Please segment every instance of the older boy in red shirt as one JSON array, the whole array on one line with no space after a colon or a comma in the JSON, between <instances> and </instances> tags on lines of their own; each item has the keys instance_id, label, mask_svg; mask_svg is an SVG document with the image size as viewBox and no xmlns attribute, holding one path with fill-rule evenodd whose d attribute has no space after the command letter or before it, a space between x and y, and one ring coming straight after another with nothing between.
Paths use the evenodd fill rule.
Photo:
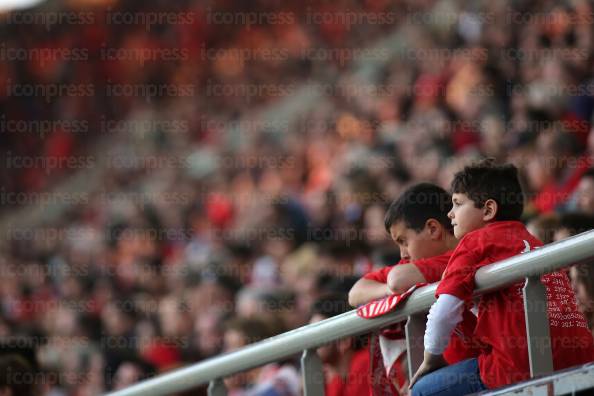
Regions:
<instances>
[{"instance_id":1,"label":"older boy in red shirt","mask_svg":"<svg viewBox=\"0 0 594 396\"><path fill-rule=\"evenodd\" d=\"M395 266L386 267L366 275L355 284L349 293L349 303L355 307L390 295L403 293L416 283L432 283L440 280L457 242L447 215L452 206L450 195L441 187L428 183L420 183L408 189L390 205L385 217L385 228L399 248L402 260ZM470 345L470 337L476 323L476 317L469 311L465 311L463 323L458 330L459 335L451 337L451 342L445 353L446 359L449 363L454 363L477 355ZM390 379L398 389L408 384L405 367L401 367L400 360L405 349L405 344L402 336L394 337L393 333L390 341L383 339L382 351L390 349L384 364L388 367L394 367L394 358L398 367L391 371Z\"/></svg>"},{"instance_id":2,"label":"older boy in red shirt","mask_svg":"<svg viewBox=\"0 0 594 396\"><path fill-rule=\"evenodd\" d=\"M408 189L397 199L392 203L385 216L385 228L400 250L401 261L397 265L386 267L367 274L355 284L349 293L349 302L353 307L388 296L394 293L402 293L417 283L431 283L439 281L453 251L457 244L447 214L451 208L451 197L445 190L438 186L427 183L420 183Z\"/></svg>"}]
</instances>

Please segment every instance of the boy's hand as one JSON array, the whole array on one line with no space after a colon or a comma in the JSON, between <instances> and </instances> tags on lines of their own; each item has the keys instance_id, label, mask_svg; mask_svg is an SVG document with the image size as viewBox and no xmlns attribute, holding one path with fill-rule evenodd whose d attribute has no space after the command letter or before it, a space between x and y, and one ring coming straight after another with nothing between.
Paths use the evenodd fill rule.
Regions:
<instances>
[{"instance_id":1,"label":"boy's hand","mask_svg":"<svg viewBox=\"0 0 594 396\"><path fill-rule=\"evenodd\" d=\"M443 357L443 355L434 355L425 351L424 355L424 359L422 363L411 380L409 390L411 389L418 379L427 374L438 369L447 365L447 363Z\"/></svg>"}]
</instances>

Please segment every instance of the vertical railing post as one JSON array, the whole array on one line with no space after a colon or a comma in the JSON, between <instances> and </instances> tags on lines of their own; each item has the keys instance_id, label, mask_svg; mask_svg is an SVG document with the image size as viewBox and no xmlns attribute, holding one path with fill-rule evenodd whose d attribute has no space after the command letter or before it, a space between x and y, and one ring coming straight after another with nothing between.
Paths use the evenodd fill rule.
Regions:
<instances>
[{"instance_id":1,"label":"vertical railing post","mask_svg":"<svg viewBox=\"0 0 594 396\"><path fill-rule=\"evenodd\" d=\"M550 337L549 324L547 309L547 294L546 287L540 282L540 276L527 277L523 290L524 305L528 351L531 377L549 374L553 372L553 366Z\"/></svg>"},{"instance_id":2,"label":"vertical railing post","mask_svg":"<svg viewBox=\"0 0 594 396\"><path fill-rule=\"evenodd\" d=\"M208 388L208 396L227 396L227 390L225 385L222 379L217 379L210 381Z\"/></svg>"},{"instance_id":3,"label":"vertical railing post","mask_svg":"<svg viewBox=\"0 0 594 396\"><path fill-rule=\"evenodd\" d=\"M303 378L303 384L304 396L324 396L325 392L325 387L324 374L321 360L317 354L315 349L304 350L301 359L301 366Z\"/></svg>"},{"instance_id":4,"label":"vertical railing post","mask_svg":"<svg viewBox=\"0 0 594 396\"><path fill-rule=\"evenodd\" d=\"M409 378L409 381L423 361L424 355L424 344L423 342L426 324L426 312L414 314L409 316L405 327L405 329L408 362Z\"/></svg>"}]
</instances>

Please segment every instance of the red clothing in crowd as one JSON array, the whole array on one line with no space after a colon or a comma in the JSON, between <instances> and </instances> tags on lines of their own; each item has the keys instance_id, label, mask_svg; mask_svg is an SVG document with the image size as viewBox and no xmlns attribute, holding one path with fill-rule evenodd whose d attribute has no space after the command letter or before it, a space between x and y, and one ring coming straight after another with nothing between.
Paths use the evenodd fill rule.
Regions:
<instances>
[{"instance_id":1,"label":"red clothing in crowd","mask_svg":"<svg viewBox=\"0 0 594 396\"><path fill-rule=\"evenodd\" d=\"M347 378L343 378L339 375L335 375L331 378L327 380L325 391L326 396L357 396L370 395L371 391L370 371L369 350L365 348L354 352L349 367Z\"/></svg>"},{"instance_id":2,"label":"red clothing in crowd","mask_svg":"<svg viewBox=\"0 0 594 396\"><path fill-rule=\"evenodd\" d=\"M528 379L530 375L522 291L523 281L509 287L483 295L480 300L475 339L480 349L480 354L478 360L481 379L488 388L495 388ZM530 234L521 222L513 221L500 221L471 232L462 238L451 258L443 278L438 287L436 295L449 294L469 302L475 287L474 278L477 268L505 259L541 246L541 242ZM575 297L566 274L561 272L543 275L542 280L547 290L548 310L554 369L558 370L592 361L594 355L593 340L585 319L576 306Z\"/></svg>"},{"instance_id":3,"label":"red clothing in crowd","mask_svg":"<svg viewBox=\"0 0 594 396\"><path fill-rule=\"evenodd\" d=\"M574 192L583 175L592 165L592 158L584 156L577 158L575 167L569 173L566 177L561 180L553 180L546 184L536 196L532 202L535 208L541 213L549 213L555 210L555 208L569 199Z\"/></svg>"}]
</instances>

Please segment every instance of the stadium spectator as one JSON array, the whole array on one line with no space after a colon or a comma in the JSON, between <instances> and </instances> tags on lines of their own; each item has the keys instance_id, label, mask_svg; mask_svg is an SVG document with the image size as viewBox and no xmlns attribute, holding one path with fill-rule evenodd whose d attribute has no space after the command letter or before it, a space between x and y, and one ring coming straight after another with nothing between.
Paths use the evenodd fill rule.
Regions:
<instances>
[{"instance_id":1,"label":"stadium spectator","mask_svg":"<svg viewBox=\"0 0 594 396\"><path fill-rule=\"evenodd\" d=\"M401 260L398 264L368 273L355 284L349 293L349 303L354 306L360 305L393 294L403 293L417 283L432 283L440 281L457 241L454 236L452 227L447 215L452 206L450 195L440 187L427 183L420 183L409 188L391 204L385 215L384 228L399 248ZM387 370L389 378L403 394L408 386L408 370L403 363L406 357L402 329L398 325L393 329L381 332L379 345L382 355L384 366L390 366ZM467 310L464 314L464 320L459 329L463 337L454 334L444 356L450 365L477 355L469 341L476 323L475 315Z\"/></svg>"},{"instance_id":2,"label":"stadium spectator","mask_svg":"<svg viewBox=\"0 0 594 396\"><path fill-rule=\"evenodd\" d=\"M324 365L325 394L329 396L351 396L365 394L370 394L371 390L369 351L363 337L347 337L347 338L333 342L318 348L317 352ZM328 294L319 298L312 306L310 323L314 323L345 313L351 309L346 294Z\"/></svg>"},{"instance_id":3,"label":"stadium spectator","mask_svg":"<svg viewBox=\"0 0 594 396\"><path fill-rule=\"evenodd\" d=\"M554 214L543 214L529 221L526 226L529 232L546 245L554 241L554 237L559 225L559 219L558 215Z\"/></svg>"},{"instance_id":4,"label":"stadium spectator","mask_svg":"<svg viewBox=\"0 0 594 396\"><path fill-rule=\"evenodd\" d=\"M225 383L229 391L229 395L262 396L266 395L275 396L287 396L298 395L301 387L301 379L296 370L290 362L280 364L274 363L240 373L225 379ZM281 332L285 329L279 326L274 321L257 318L235 318L226 323L224 337L224 351L229 352L250 344L268 338Z\"/></svg>"},{"instance_id":5,"label":"stadium spectator","mask_svg":"<svg viewBox=\"0 0 594 396\"><path fill-rule=\"evenodd\" d=\"M465 168L455 175L452 185L453 208L449 213L455 236L461 240L454 252L436 292L438 299L429 312L424 344L425 348L424 360L411 382L413 395L428 395L435 394L452 395L465 394L503 386L530 378L527 342L509 344L510 339L524 339L526 335L524 310L516 308L523 305L520 291L522 283L481 296L475 336L481 347L478 359L471 359L447 367L442 355L454 327L461 321L465 303L471 300L474 287L474 278L477 268L525 252L542 245L540 241L529 234L524 225L518 221L524 209L524 199L516 168L512 165L496 165L491 161L484 161ZM585 321L574 302L575 298L566 274L562 272L543 275L543 280L548 292L547 307L550 313L562 312L572 320L549 320L553 363L556 370L590 362L594 356L594 341Z\"/></svg>"},{"instance_id":6,"label":"stadium spectator","mask_svg":"<svg viewBox=\"0 0 594 396\"><path fill-rule=\"evenodd\" d=\"M119 390L132 385L137 382L143 379L148 378L154 375L154 367L143 361L138 361L131 360L127 361L123 361L117 368L113 380L113 390Z\"/></svg>"},{"instance_id":7,"label":"stadium spectator","mask_svg":"<svg viewBox=\"0 0 594 396\"><path fill-rule=\"evenodd\" d=\"M554 235L554 240L557 241L594 229L594 217L583 213L573 212L565 213L560 216Z\"/></svg>"},{"instance_id":8,"label":"stadium spectator","mask_svg":"<svg viewBox=\"0 0 594 396\"><path fill-rule=\"evenodd\" d=\"M594 335L594 268L592 263L582 263L570 267L568 274L570 278L572 287L574 291L579 309L585 315L589 327ZM560 220L560 224L555 235L556 240L561 240L594 229L594 217L584 213L566 213L561 216Z\"/></svg>"},{"instance_id":9,"label":"stadium spectator","mask_svg":"<svg viewBox=\"0 0 594 396\"><path fill-rule=\"evenodd\" d=\"M37 394L40 383L32 366L25 358L17 354L7 354L0 356L0 395L5 396L33 396Z\"/></svg>"},{"instance_id":10,"label":"stadium spectator","mask_svg":"<svg viewBox=\"0 0 594 396\"><path fill-rule=\"evenodd\" d=\"M577 202L577 206L576 208L578 212L581 212L594 217L594 168L590 168L588 171L583 174L578 185L576 189Z\"/></svg>"},{"instance_id":11,"label":"stadium spectator","mask_svg":"<svg viewBox=\"0 0 594 396\"><path fill-rule=\"evenodd\" d=\"M349 303L354 307L394 293L402 293L415 283L436 282L440 279L449 258L448 253L455 248L457 241L450 232L451 228L447 215L451 206L449 196L444 190L437 186L428 184L418 184L408 189L396 200L392 204L386 213L384 227L399 247L402 264L397 266L387 267L377 272L365 275L351 290L349 294ZM429 257L440 257L433 262L429 261Z\"/></svg>"},{"instance_id":12,"label":"stadium spectator","mask_svg":"<svg viewBox=\"0 0 594 396\"><path fill-rule=\"evenodd\" d=\"M594 266L590 263L583 263L571 267L569 271L569 275L571 282L577 301L578 307L586 318L589 327L594 336Z\"/></svg>"}]
</instances>

